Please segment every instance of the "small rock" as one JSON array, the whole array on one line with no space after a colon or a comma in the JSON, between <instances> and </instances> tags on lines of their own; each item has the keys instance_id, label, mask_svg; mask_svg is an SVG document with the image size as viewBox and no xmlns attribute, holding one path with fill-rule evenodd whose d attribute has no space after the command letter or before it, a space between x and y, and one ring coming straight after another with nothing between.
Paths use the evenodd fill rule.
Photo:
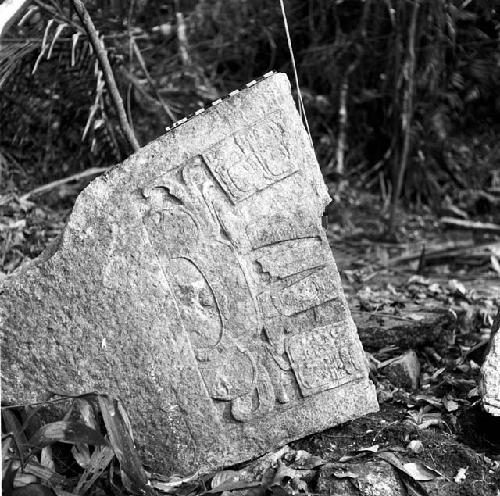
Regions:
<instances>
[{"instance_id":1,"label":"small rock","mask_svg":"<svg viewBox=\"0 0 500 496\"><path fill-rule=\"evenodd\" d=\"M394 386L407 389L416 389L419 387L420 371L420 364L416 354L412 349L406 353L392 360L383 367L383 371Z\"/></svg>"},{"instance_id":2,"label":"small rock","mask_svg":"<svg viewBox=\"0 0 500 496\"><path fill-rule=\"evenodd\" d=\"M388 463L382 460L372 460L367 462L357 463L335 464L335 466L325 466L320 473L317 484L317 493L330 496L402 496L407 494L392 466Z\"/></svg>"},{"instance_id":3,"label":"small rock","mask_svg":"<svg viewBox=\"0 0 500 496\"><path fill-rule=\"evenodd\" d=\"M377 391L377 399L379 404L381 404L389 401L393 399L394 395L394 391L388 391L381 389Z\"/></svg>"},{"instance_id":4,"label":"small rock","mask_svg":"<svg viewBox=\"0 0 500 496\"><path fill-rule=\"evenodd\" d=\"M410 450L415 453L421 453L423 450L424 449L422 441L418 440L414 440L410 441L407 447Z\"/></svg>"}]
</instances>

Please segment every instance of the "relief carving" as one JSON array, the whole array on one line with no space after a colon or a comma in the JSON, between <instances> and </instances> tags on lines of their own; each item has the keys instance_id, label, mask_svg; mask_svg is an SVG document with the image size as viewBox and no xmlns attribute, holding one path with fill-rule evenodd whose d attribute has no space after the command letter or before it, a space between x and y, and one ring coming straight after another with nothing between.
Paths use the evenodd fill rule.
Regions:
<instances>
[{"instance_id":1,"label":"relief carving","mask_svg":"<svg viewBox=\"0 0 500 496\"><path fill-rule=\"evenodd\" d=\"M208 395L221 406L221 416L241 422L249 422L278 408L286 408L307 396L339 385L359 376L350 342L342 341L342 333L333 325L317 328L325 321L332 322L332 311L343 322L346 313L337 298L338 289L327 261L328 245L320 235L315 218L297 215L291 230L288 217L270 212L270 219L265 224L274 231L267 236L242 220L237 205L295 171L286 148L281 144L264 154L252 149L252 140L242 133L237 134L192 160L180 169L160 178L142 193L147 206L144 222L149 240L153 246L177 304L178 311L189 339ZM280 126L271 122L256 132L268 134L279 142Z\"/></svg>"},{"instance_id":2,"label":"relief carving","mask_svg":"<svg viewBox=\"0 0 500 496\"><path fill-rule=\"evenodd\" d=\"M290 151L283 141L284 134L280 120L271 118L267 122L251 130L246 130L238 132L203 154L204 159L211 172L233 203L242 201L279 180L284 178L297 171L297 167L290 155ZM273 143L274 146L261 149L255 149L255 144L263 142Z\"/></svg>"},{"instance_id":3,"label":"relief carving","mask_svg":"<svg viewBox=\"0 0 500 496\"><path fill-rule=\"evenodd\" d=\"M208 201L209 195L199 180L205 176L202 164L196 163L192 166L187 166L175 187L168 179L147 191L146 202L150 208L144 219L150 242L154 246L176 299L179 312L199 365L199 369L209 395L216 401L230 402L233 419L244 421L269 413L273 407L275 394L271 380L263 364L263 344L258 338L261 329L260 314L235 247L231 241L230 229L222 224L215 205ZM189 203L182 200L187 193L191 194ZM175 190L175 202L171 199ZM158 202L158 191L161 197Z\"/></svg>"},{"instance_id":4,"label":"relief carving","mask_svg":"<svg viewBox=\"0 0 500 496\"><path fill-rule=\"evenodd\" d=\"M314 268L324 267L326 263L325 259L324 246L320 237L316 236L299 239L287 240L260 248L257 253L256 260L260 267L261 272L267 274L272 278L283 279L298 273Z\"/></svg>"},{"instance_id":5,"label":"relief carving","mask_svg":"<svg viewBox=\"0 0 500 496\"><path fill-rule=\"evenodd\" d=\"M287 339L286 350L295 373L303 396L308 396L330 388L338 386L359 377L363 377L361 366L357 363L356 358L353 354L353 343L345 339L342 326L334 324L291 336Z\"/></svg>"}]
</instances>

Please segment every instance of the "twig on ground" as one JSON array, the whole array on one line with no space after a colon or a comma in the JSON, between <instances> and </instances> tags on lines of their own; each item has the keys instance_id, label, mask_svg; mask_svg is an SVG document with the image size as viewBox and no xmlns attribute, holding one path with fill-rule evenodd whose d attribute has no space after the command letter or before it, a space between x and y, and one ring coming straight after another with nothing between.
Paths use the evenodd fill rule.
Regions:
<instances>
[{"instance_id":1,"label":"twig on ground","mask_svg":"<svg viewBox=\"0 0 500 496\"><path fill-rule=\"evenodd\" d=\"M489 257L493 251L500 250L500 244L496 243L474 244L468 241L462 242L457 242L440 244L434 246L426 247L425 260L426 265L437 265L444 262L456 260L458 256L462 258L469 257ZM420 248L418 251L405 255L396 257L388 260L386 265L393 266L417 260L421 257L422 250Z\"/></svg>"},{"instance_id":2,"label":"twig on ground","mask_svg":"<svg viewBox=\"0 0 500 496\"><path fill-rule=\"evenodd\" d=\"M467 230L471 230L494 234L500 234L500 224L486 223L468 220L449 217L443 217L439 220L442 225L450 228L454 228Z\"/></svg>"},{"instance_id":3,"label":"twig on ground","mask_svg":"<svg viewBox=\"0 0 500 496\"><path fill-rule=\"evenodd\" d=\"M24 201L36 194L43 193L61 186L72 181L75 181L89 176L96 175L103 173L110 169L110 167L103 167L99 168L91 168L86 170L55 181L49 183L38 187L26 193L19 198L20 201Z\"/></svg>"}]
</instances>

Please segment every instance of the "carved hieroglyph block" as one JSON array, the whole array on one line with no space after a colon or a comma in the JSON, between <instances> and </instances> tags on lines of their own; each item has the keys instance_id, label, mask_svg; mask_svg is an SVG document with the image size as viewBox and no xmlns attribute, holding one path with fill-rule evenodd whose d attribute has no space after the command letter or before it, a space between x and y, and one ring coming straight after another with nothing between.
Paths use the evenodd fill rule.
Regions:
<instances>
[{"instance_id":1,"label":"carved hieroglyph block","mask_svg":"<svg viewBox=\"0 0 500 496\"><path fill-rule=\"evenodd\" d=\"M155 471L185 473L241 462L290 441L378 409L375 392L368 376L363 353L341 286L340 279L320 219L329 199L311 145L294 105L286 75L276 74L209 109L159 138L89 185L78 197L70 218L58 242L33 263L7 279L0 293L2 332L2 384L4 401L35 402L48 390L76 394L98 390L121 398L130 414L138 446L147 465Z\"/></svg>"}]
</instances>

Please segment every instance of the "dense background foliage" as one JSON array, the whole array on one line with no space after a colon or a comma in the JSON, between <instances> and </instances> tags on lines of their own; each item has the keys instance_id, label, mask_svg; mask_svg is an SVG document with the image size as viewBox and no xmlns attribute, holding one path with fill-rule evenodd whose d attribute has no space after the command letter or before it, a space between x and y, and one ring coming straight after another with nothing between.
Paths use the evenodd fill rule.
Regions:
<instances>
[{"instance_id":1,"label":"dense background foliage","mask_svg":"<svg viewBox=\"0 0 500 496\"><path fill-rule=\"evenodd\" d=\"M482 190L500 187L498 130L500 123L500 53L499 48L500 2L491 0L287 0L286 6L302 91L319 161L325 174L337 183L347 180L351 185L390 196L403 163L405 168L404 193L408 201L436 205L446 196L468 189ZM166 125L268 71L277 70L293 74L278 0L127 0L85 1L107 50L131 125L142 146L163 133ZM24 17L9 30L0 47L0 179L7 189L23 191L85 169L112 165L131 153L117 120L101 70L80 21L67 0L35 0Z\"/></svg>"}]
</instances>

